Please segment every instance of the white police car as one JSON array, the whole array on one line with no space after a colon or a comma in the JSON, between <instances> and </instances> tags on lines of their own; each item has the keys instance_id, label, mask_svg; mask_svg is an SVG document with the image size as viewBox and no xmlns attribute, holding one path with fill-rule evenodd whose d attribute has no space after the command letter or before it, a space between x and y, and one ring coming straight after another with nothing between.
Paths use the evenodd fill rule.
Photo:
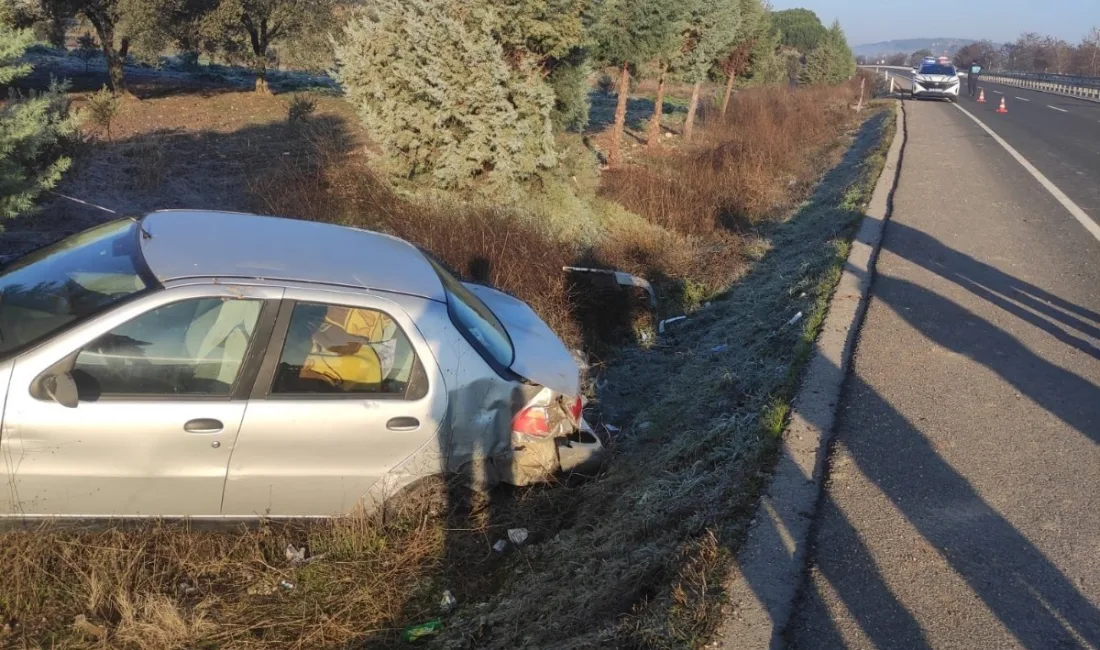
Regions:
<instances>
[{"instance_id":1,"label":"white police car","mask_svg":"<svg viewBox=\"0 0 1100 650\"><path fill-rule=\"evenodd\" d=\"M921 64L919 68L914 70L912 89L912 98L936 98L947 99L952 102L957 102L960 90L960 82L957 70L948 58L926 59Z\"/></svg>"}]
</instances>

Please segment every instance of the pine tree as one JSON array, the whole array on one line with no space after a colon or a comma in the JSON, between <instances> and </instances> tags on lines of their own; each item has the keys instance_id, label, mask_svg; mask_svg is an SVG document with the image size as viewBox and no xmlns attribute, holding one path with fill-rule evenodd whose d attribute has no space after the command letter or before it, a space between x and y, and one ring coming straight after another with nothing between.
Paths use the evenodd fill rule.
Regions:
<instances>
[{"instance_id":1,"label":"pine tree","mask_svg":"<svg viewBox=\"0 0 1100 650\"><path fill-rule=\"evenodd\" d=\"M692 138L701 85L708 77L722 55L727 54L734 48L734 44L746 39L741 4L727 0L694 0L688 4L688 13L685 23L679 57L675 61L675 69L679 77L685 81L694 84L684 127L684 137L687 141Z\"/></svg>"},{"instance_id":2,"label":"pine tree","mask_svg":"<svg viewBox=\"0 0 1100 650\"><path fill-rule=\"evenodd\" d=\"M491 2L469 2L465 0L376 0L369 8L357 11L346 26L343 41L337 48L340 82L374 140L380 144L399 174L408 178L427 177L442 188L464 187L477 178L511 184L557 163L550 115L556 98L545 80L538 56L508 58L499 37L502 17Z\"/></svg>"},{"instance_id":3,"label":"pine tree","mask_svg":"<svg viewBox=\"0 0 1100 650\"><path fill-rule=\"evenodd\" d=\"M11 218L33 209L35 199L44 191L53 187L70 165L70 160L59 154L59 143L75 131L75 124L68 114L68 104L63 88L55 85L48 91L27 96L13 94L0 109L0 217ZM19 62L19 58L33 41L30 31L16 31L0 24L0 86L7 85L28 73L31 67Z\"/></svg>"},{"instance_id":4,"label":"pine tree","mask_svg":"<svg viewBox=\"0 0 1100 650\"><path fill-rule=\"evenodd\" d=\"M598 60L605 65L613 66L620 71L617 86L618 98L609 151L609 163L616 166L621 160L621 141L625 126L627 103L629 95L631 70L641 64L655 60L663 52L668 51L669 44L677 39L679 34L678 23L674 18L679 12L675 0L606 0L598 8L598 12L591 30L591 34Z\"/></svg>"},{"instance_id":5,"label":"pine tree","mask_svg":"<svg viewBox=\"0 0 1100 650\"><path fill-rule=\"evenodd\" d=\"M855 59L839 21L834 21L828 31L824 46L827 50L829 55L829 70L825 80L829 83L834 84L842 83L856 74Z\"/></svg>"}]
</instances>

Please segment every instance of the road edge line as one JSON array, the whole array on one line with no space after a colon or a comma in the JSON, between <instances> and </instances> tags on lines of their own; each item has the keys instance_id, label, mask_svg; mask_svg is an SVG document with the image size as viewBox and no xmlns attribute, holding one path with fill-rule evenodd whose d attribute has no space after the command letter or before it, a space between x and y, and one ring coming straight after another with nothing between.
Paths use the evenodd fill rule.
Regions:
<instances>
[{"instance_id":1,"label":"road edge line","mask_svg":"<svg viewBox=\"0 0 1100 650\"><path fill-rule=\"evenodd\" d=\"M882 242L885 226L891 215L908 133L904 104L900 101L896 104L897 128L882 171L854 240L803 381L794 401L790 421L784 433L776 470L751 522L746 542L738 555L732 575L726 583L727 608L714 645L725 650L783 648L783 634L793 612L806 575L810 538L823 490L826 465L843 387L869 300L874 268Z\"/></svg>"},{"instance_id":2,"label":"road edge line","mask_svg":"<svg viewBox=\"0 0 1100 650\"><path fill-rule=\"evenodd\" d=\"M957 104L954 106L977 124L999 144L1055 198L1096 240L1100 242L1100 224L1094 221L1073 201L1052 182L1007 142L977 117Z\"/></svg>"}]
</instances>

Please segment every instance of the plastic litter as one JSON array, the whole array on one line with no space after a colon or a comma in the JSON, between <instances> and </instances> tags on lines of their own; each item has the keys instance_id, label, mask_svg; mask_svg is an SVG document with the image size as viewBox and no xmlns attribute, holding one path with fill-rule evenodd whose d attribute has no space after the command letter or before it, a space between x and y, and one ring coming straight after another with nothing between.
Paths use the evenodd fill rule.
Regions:
<instances>
[{"instance_id":1,"label":"plastic litter","mask_svg":"<svg viewBox=\"0 0 1100 650\"><path fill-rule=\"evenodd\" d=\"M686 316L681 315L663 320L659 322L658 329L658 333L665 333L666 325L681 321L686 320Z\"/></svg>"},{"instance_id":2,"label":"plastic litter","mask_svg":"<svg viewBox=\"0 0 1100 650\"><path fill-rule=\"evenodd\" d=\"M719 353L724 352L729 349L729 344L722 344L714 347L710 350L714 353Z\"/></svg>"},{"instance_id":3,"label":"plastic litter","mask_svg":"<svg viewBox=\"0 0 1100 650\"><path fill-rule=\"evenodd\" d=\"M452 593L448 590L444 590L440 603L440 609L443 614L448 614L456 607L457 602Z\"/></svg>"},{"instance_id":4,"label":"plastic litter","mask_svg":"<svg viewBox=\"0 0 1100 650\"><path fill-rule=\"evenodd\" d=\"M618 433L622 428L612 424L606 423L605 422L604 426L606 430L612 433Z\"/></svg>"},{"instance_id":5,"label":"plastic litter","mask_svg":"<svg viewBox=\"0 0 1100 650\"><path fill-rule=\"evenodd\" d=\"M498 553L503 553L507 545L507 541L504 539L499 539L492 547L493 550Z\"/></svg>"},{"instance_id":6,"label":"plastic litter","mask_svg":"<svg viewBox=\"0 0 1100 650\"><path fill-rule=\"evenodd\" d=\"M443 625L442 620L437 618L423 623L405 628L402 633L402 639L407 642L414 642L426 638L436 636L442 631Z\"/></svg>"},{"instance_id":7,"label":"plastic litter","mask_svg":"<svg viewBox=\"0 0 1100 650\"><path fill-rule=\"evenodd\" d=\"M525 528L517 528L507 530L508 539L516 546L521 546L525 543L529 536L529 531Z\"/></svg>"},{"instance_id":8,"label":"plastic litter","mask_svg":"<svg viewBox=\"0 0 1100 650\"><path fill-rule=\"evenodd\" d=\"M803 312L799 311L797 314L788 321L787 326L793 326L801 320L803 316Z\"/></svg>"},{"instance_id":9,"label":"plastic litter","mask_svg":"<svg viewBox=\"0 0 1100 650\"><path fill-rule=\"evenodd\" d=\"M295 588L294 584L285 580L280 580L279 587L287 591L292 590Z\"/></svg>"}]
</instances>

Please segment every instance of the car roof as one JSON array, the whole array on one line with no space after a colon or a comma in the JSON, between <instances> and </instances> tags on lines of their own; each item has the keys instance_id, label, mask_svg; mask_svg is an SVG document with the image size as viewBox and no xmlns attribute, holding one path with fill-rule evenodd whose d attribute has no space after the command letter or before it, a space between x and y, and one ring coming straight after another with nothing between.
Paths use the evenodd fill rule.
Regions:
<instances>
[{"instance_id":1,"label":"car roof","mask_svg":"<svg viewBox=\"0 0 1100 650\"><path fill-rule=\"evenodd\" d=\"M379 233L325 223L230 212L178 210L151 212L140 221L148 237L142 237L142 254L151 272L161 282L201 277L264 279L346 286L412 295L440 301L446 300L442 282L424 255L405 240Z\"/></svg>"}]
</instances>

